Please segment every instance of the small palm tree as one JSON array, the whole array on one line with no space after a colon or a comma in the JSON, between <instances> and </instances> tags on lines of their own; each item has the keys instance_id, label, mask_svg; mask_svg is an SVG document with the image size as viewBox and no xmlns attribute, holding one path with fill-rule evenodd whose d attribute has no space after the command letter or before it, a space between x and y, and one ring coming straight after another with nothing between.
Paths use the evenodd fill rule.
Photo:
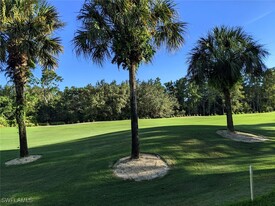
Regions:
<instances>
[{"instance_id":1,"label":"small palm tree","mask_svg":"<svg viewBox=\"0 0 275 206\"><path fill-rule=\"evenodd\" d=\"M168 50L178 49L184 43L184 39L182 35L184 33L186 24L177 20L177 13L171 0L86 0L77 19L82 22L82 27L77 31L73 41L75 45L77 55L82 54L88 58L92 59L92 61L101 65L106 58L111 58L111 62L121 66L129 71L131 115L132 145L131 157L135 159L139 158L138 120L136 92L136 71L141 63L150 62L156 51L161 45L166 44Z\"/></svg>"},{"instance_id":2,"label":"small palm tree","mask_svg":"<svg viewBox=\"0 0 275 206\"><path fill-rule=\"evenodd\" d=\"M49 5L45 1L35 0L1 0L0 9L0 69L11 79L15 86L16 96L16 120L19 128L20 150L20 157L28 156L28 151L26 129L24 118L25 116L25 107L24 88L29 78L32 71L38 63L43 69L52 69L57 67L57 62L56 55L63 50L59 39L52 36L52 33L64 25L59 19L58 14L55 8Z\"/></svg>"},{"instance_id":3,"label":"small palm tree","mask_svg":"<svg viewBox=\"0 0 275 206\"><path fill-rule=\"evenodd\" d=\"M188 64L189 62L188 74L192 79L198 83L205 81L208 81L211 86L219 90L224 94L227 120L227 129L232 132L234 132L231 103L231 92L234 85L242 79L242 75L246 73L253 76L259 76L266 67L264 66L263 60L269 53L249 35L244 32L242 28L238 27L229 28L229 27L222 26L220 27L216 27L204 38L199 39L196 46L189 55Z\"/></svg>"}]
</instances>

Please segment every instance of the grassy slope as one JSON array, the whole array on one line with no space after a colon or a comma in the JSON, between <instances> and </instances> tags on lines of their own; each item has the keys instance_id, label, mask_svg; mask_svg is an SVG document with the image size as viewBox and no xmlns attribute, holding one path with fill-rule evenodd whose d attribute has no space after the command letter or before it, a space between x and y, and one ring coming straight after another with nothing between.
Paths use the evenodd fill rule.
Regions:
<instances>
[{"instance_id":1,"label":"grassy slope","mask_svg":"<svg viewBox=\"0 0 275 206\"><path fill-rule=\"evenodd\" d=\"M221 205L249 199L249 186L248 167L251 163L254 168L255 194L258 196L270 192L275 184L275 112L263 114L238 115L234 116L236 127L239 130L267 136L271 141L253 144L236 142L222 138L215 134L216 129L224 128L225 122L225 116L205 117L193 117L147 120L140 120L141 149L143 152L158 153L168 161L172 168L168 175L161 179L145 182L123 181L114 177L110 167L118 159L130 153L130 140L129 121L101 122L86 124L44 127L28 128L30 154L42 154L43 158L34 163L19 166L5 167L4 162L18 156L18 140L16 128L0 128L1 172L1 198L16 198L31 197L33 201L27 205L115 205L149 205L154 203L158 205L212 205ZM25 205L21 203L17 205Z\"/></svg>"}]
</instances>

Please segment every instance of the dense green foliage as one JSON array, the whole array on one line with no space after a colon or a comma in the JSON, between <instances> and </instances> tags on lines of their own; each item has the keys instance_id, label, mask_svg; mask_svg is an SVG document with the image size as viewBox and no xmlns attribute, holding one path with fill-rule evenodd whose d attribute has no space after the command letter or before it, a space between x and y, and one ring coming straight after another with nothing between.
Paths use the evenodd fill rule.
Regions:
<instances>
[{"instance_id":1,"label":"dense green foliage","mask_svg":"<svg viewBox=\"0 0 275 206\"><path fill-rule=\"evenodd\" d=\"M275 68L271 68L263 72L263 74L259 77L252 77L248 75L244 75L242 79L233 87L231 92L232 98L232 112L236 114L240 113L263 112L275 111ZM182 78L174 82L169 82L165 83L167 93L174 95L177 99L179 104L179 109L183 114L190 115L208 115L225 114L225 107L222 92L219 91L210 86L207 82L196 85L191 81L187 78Z\"/></svg>"},{"instance_id":2,"label":"dense green foliage","mask_svg":"<svg viewBox=\"0 0 275 206\"><path fill-rule=\"evenodd\" d=\"M70 87L72 88L65 88L64 91L59 91L56 86L56 89L42 87L39 83L28 87L26 96L27 102L27 119L30 125L38 123L60 124L69 123L86 122L107 120L128 119L130 118L129 96L129 86L128 82L123 82L119 85L114 81L109 84L102 80L94 86L88 85L82 88ZM178 105L176 98L165 92L165 87L161 85L160 80L156 79L157 80L150 80L147 82L138 82L137 91L137 95L139 110L139 118L146 118L170 117L175 115L175 109ZM12 99L13 101L13 93L12 87L8 86L0 87L0 93L4 95L0 99L1 108L0 113L7 122L12 126L14 117ZM47 101L45 101L45 94L47 94Z\"/></svg>"},{"instance_id":3,"label":"dense green foliage","mask_svg":"<svg viewBox=\"0 0 275 206\"><path fill-rule=\"evenodd\" d=\"M27 114L27 125L31 126L38 123L60 124L69 123L97 121L126 119L130 119L129 94L129 87L128 82L123 82L119 84L115 82L107 83L103 80L94 85L88 85L82 88L71 87L60 91L58 87L58 83L62 78L51 72L47 86L43 83L42 79L46 79L45 73L40 79L33 79L31 84L26 88ZM185 78L182 78L174 82L167 82L163 87L159 79L140 82L138 81L137 87L138 109L139 118L156 118L191 115L220 115L224 114L225 108L222 93L205 84L197 85ZM232 92L232 109L235 114L241 113L268 112L275 110L275 68L265 71L261 78L250 78L247 76L235 86ZM14 89L10 86L0 87L0 124L3 126L15 126L14 105L13 101L14 97Z\"/></svg>"},{"instance_id":4,"label":"dense green foliage","mask_svg":"<svg viewBox=\"0 0 275 206\"><path fill-rule=\"evenodd\" d=\"M43 127L34 127L28 128L30 153L44 155L41 159L30 164L10 167L4 166L4 162L17 156L18 144L16 128L1 128L0 142L1 168L1 198L32 198L32 202L25 204L30 206L71 205L81 205L85 206L96 205L158 205L201 206L226 205L250 199L248 166L252 163L254 171L255 199L274 190L275 178L275 167L274 163L275 155L275 112L258 114L234 115L236 129L247 132L264 135L271 140L263 143L242 143L223 138L216 134L216 130L226 128L224 116L147 119L140 120L140 131L141 151L160 154L172 168L164 178L141 182L125 181L114 177L111 167L119 158L129 155L130 134L129 120L97 122L91 123ZM1 202L1 205L25 205L21 203L5 204Z\"/></svg>"}]
</instances>

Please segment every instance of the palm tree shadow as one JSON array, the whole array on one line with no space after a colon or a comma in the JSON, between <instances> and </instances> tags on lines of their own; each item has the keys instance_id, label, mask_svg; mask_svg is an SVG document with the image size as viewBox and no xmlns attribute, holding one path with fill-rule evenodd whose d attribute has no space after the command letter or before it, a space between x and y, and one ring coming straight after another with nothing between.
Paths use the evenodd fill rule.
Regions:
<instances>
[{"instance_id":1,"label":"palm tree shadow","mask_svg":"<svg viewBox=\"0 0 275 206\"><path fill-rule=\"evenodd\" d=\"M115 132L57 144L44 146L30 149L30 153L43 155L42 159L30 164L12 167L5 167L3 163L16 155L17 150L1 151L1 197L25 196L33 193L37 198L32 205L57 205L72 204L72 199L78 200L80 205L106 205L110 204L121 205L121 201L126 195L135 194L136 201L142 204L148 201L153 203L157 197L165 195L163 199L163 204L175 199L175 203L192 201L190 200L196 197L198 205L208 205L219 204L222 199L212 200L213 191L223 197L225 202L234 199L243 198L248 194L237 184L244 183L247 179L247 166L252 164L259 168L256 173L258 180L256 194L261 194L271 189L275 182L275 169L270 159L275 159L274 149L275 131L267 128L273 127L273 124L261 124L252 126L246 125L238 125L236 129L254 133L261 133L271 139L263 143L243 143L220 137L215 131L224 127L216 126L195 125L175 126L169 126L140 129L141 151L147 153L157 153L166 159L171 168L170 172L163 178L147 182L123 181L113 176L112 166L119 158L130 155L131 133L127 131ZM133 200L127 199L126 205L134 204ZM209 202L202 201L209 195ZM54 202L59 198L61 202ZM264 177L268 176L268 180Z\"/></svg>"}]
</instances>

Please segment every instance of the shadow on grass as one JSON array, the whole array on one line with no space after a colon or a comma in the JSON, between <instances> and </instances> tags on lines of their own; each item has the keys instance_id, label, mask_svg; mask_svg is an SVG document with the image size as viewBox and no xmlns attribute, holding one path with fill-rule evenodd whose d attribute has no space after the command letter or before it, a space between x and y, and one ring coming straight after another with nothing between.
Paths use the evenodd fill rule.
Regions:
<instances>
[{"instance_id":1,"label":"shadow on grass","mask_svg":"<svg viewBox=\"0 0 275 206\"><path fill-rule=\"evenodd\" d=\"M223 138L216 134L216 130L224 128L217 126L204 126L198 125L157 127L140 129L141 145L141 152L157 153L166 159L172 168L168 175L163 178L150 181L138 182L120 180L114 176L111 168L114 162L120 158L130 154L130 131L124 131L89 137L80 140L29 149L31 154L43 154L42 160L26 165L8 167L4 166L4 162L13 158L19 154L17 150L1 151L1 198L32 198L31 202L25 204L30 205L130 205L149 205L153 204L160 205L220 205L249 198L249 186L248 167L251 163L255 169L255 191L256 195L262 194L271 190L275 183L275 130L269 129L275 124L261 124L251 126L247 125L238 125L235 129L267 136L271 141L260 143L249 143L235 142L229 139ZM21 205L25 203L10 202L10 205Z\"/></svg>"}]
</instances>

